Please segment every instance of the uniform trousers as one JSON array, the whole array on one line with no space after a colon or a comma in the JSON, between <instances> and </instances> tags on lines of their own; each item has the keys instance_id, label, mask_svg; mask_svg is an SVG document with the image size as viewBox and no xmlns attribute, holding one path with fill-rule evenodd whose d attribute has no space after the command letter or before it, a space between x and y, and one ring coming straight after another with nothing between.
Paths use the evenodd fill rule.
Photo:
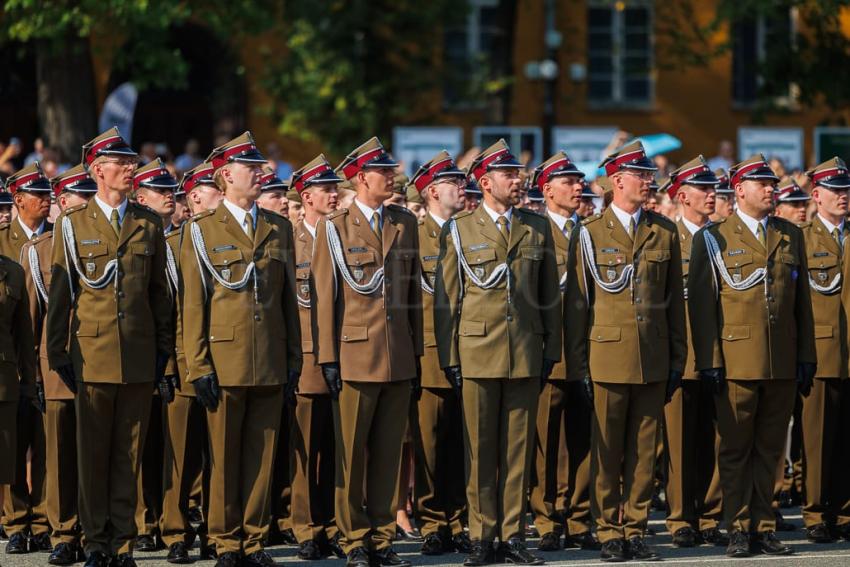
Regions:
<instances>
[{"instance_id":1,"label":"uniform trousers","mask_svg":"<svg viewBox=\"0 0 850 567\"><path fill-rule=\"evenodd\" d=\"M16 450L14 482L4 486L4 526L8 536L28 531L33 535L48 533L50 528L47 515L46 489L45 438L43 416L29 403L22 403L17 408ZM30 462L31 476L31 489L28 481L27 466L27 453L31 449L33 454Z\"/></svg>"},{"instance_id":2,"label":"uniform trousers","mask_svg":"<svg viewBox=\"0 0 850 567\"><path fill-rule=\"evenodd\" d=\"M77 470L76 419L74 402L71 398L66 400L47 400L44 418L44 425L46 441L46 465L47 477L46 481L47 511L49 522L52 528L51 541L53 546L63 543L74 544L80 540L77 506L78 495Z\"/></svg>"}]
</instances>

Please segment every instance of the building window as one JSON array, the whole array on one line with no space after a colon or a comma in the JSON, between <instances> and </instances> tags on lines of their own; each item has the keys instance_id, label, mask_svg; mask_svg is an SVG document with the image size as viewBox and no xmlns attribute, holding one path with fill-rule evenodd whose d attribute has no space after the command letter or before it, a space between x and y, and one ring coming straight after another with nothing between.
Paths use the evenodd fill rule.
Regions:
<instances>
[{"instance_id":1,"label":"building window","mask_svg":"<svg viewBox=\"0 0 850 567\"><path fill-rule=\"evenodd\" d=\"M587 11L588 101L591 107L650 107L654 98L653 53L654 35L653 4L647 0L616 1L590 0Z\"/></svg>"},{"instance_id":2,"label":"building window","mask_svg":"<svg viewBox=\"0 0 850 567\"><path fill-rule=\"evenodd\" d=\"M792 42L795 34L794 11L790 9L773 11L769 14L735 22L732 26L732 47L733 103L739 107L753 107L761 96L771 97L775 103L781 106L789 106L793 101L791 94L794 89L791 84L778 84L766 85L765 77L759 74L769 57L771 45L787 45ZM776 68L776 64L768 67Z\"/></svg>"},{"instance_id":3,"label":"building window","mask_svg":"<svg viewBox=\"0 0 850 567\"><path fill-rule=\"evenodd\" d=\"M506 61L510 61L510 53L506 52L506 33L503 27L502 11L499 0L468 0L468 8L465 19L455 25L447 26L444 36L444 53L445 77L443 92L444 104L450 107L479 106L484 104L487 91L487 83L498 78L502 73Z\"/></svg>"}]
</instances>

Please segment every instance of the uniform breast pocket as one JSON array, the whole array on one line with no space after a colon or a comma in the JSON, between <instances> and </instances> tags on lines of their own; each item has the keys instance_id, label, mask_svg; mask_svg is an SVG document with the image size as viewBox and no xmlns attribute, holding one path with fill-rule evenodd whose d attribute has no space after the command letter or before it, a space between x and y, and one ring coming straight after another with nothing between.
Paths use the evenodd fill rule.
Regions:
<instances>
[{"instance_id":1,"label":"uniform breast pocket","mask_svg":"<svg viewBox=\"0 0 850 567\"><path fill-rule=\"evenodd\" d=\"M753 264L753 258L752 254L746 253L736 253L732 254L728 253L723 258L724 264L734 283L738 283L747 278L752 273L755 268Z\"/></svg>"},{"instance_id":2,"label":"uniform breast pocket","mask_svg":"<svg viewBox=\"0 0 850 567\"><path fill-rule=\"evenodd\" d=\"M215 248L209 252L210 260L214 268L225 281L238 281L244 274L246 263L243 257L242 252L238 249L222 249L216 250Z\"/></svg>"},{"instance_id":3,"label":"uniform breast pocket","mask_svg":"<svg viewBox=\"0 0 850 567\"><path fill-rule=\"evenodd\" d=\"M296 292L299 298L305 301L309 301L311 296L310 276L311 272L310 268L298 268L296 271Z\"/></svg>"},{"instance_id":4,"label":"uniform breast pocket","mask_svg":"<svg viewBox=\"0 0 850 567\"><path fill-rule=\"evenodd\" d=\"M828 252L817 253L808 256L808 267L810 276L812 281L821 286L827 286L834 278L837 271L838 259L836 255Z\"/></svg>"},{"instance_id":5,"label":"uniform breast pocket","mask_svg":"<svg viewBox=\"0 0 850 567\"><path fill-rule=\"evenodd\" d=\"M427 281L432 288L435 284L437 264L437 256L426 256L421 259L422 273L423 278Z\"/></svg>"},{"instance_id":6,"label":"uniform breast pocket","mask_svg":"<svg viewBox=\"0 0 850 567\"><path fill-rule=\"evenodd\" d=\"M473 251L464 252L467 263L475 276L479 279L486 279L495 267L497 258L495 250L490 248Z\"/></svg>"},{"instance_id":7,"label":"uniform breast pocket","mask_svg":"<svg viewBox=\"0 0 850 567\"><path fill-rule=\"evenodd\" d=\"M129 245L129 250L132 255L133 267L134 272L138 274L147 274L150 268L151 259L154 253L153 244L144 242L137 242Z\"/></svg>"},{"instance_id":8,"label":"uniform breast pocket","mask_svg":"<svg viewBox=\"0 0 850 567\"><path fill-rule=\"evenodd\" d=\"M103 273L105 266L109 259L109 247L105 244L85 244L78 247L80 266L85 277L89 279L93 279L97 278Z\"/></svg>"},{"instance_id":9,"label":"uniform breast pocket","mask_svg":"<svg viewBox=\"0 0 850 567\"><path fill-rule=\"evenodd\" d=\"M596 268L602 281L609 283L615 281L620 275L626 264L626 260L624 254L614 253L602 253L597 255L596 260Z\"/></svg>"},{"instance_id":10,"label":"uniform breast pocket","mask_svg":"<svg viewBox=\"0 0 850 567\"><path fill-rule=\"evenodd\" d=\"M670 250L664 249L649 249L643 251L643 256L646 262L649 281L660 282L665 280L671 256Z\"/></svg>"},{"instance_id":11,"label":"uniform breast pocket","mask_svg":"<svg viewBox=\"0 0 850 567\"><path fill-rule=\"evenodd\" d=\"M346 256L346 261L349 272L357 283L365 283L369 281L378 268L378 263L377 256L374 251L370 250L355 252L349 252Z\"/></svg>"}]
</instances>

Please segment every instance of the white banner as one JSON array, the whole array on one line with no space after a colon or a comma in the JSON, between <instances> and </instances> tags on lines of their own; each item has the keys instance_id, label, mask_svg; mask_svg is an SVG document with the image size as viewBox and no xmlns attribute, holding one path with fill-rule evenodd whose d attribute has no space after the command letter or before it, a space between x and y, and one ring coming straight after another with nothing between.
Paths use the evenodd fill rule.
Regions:
<instances>
[{"instance_id":1,"label":"white banner","mask_svg":"<svg viewBox=\"0 0 850 567\"><path fill-rule=\"evenodd\" d=\"M128 144L132 144L132 136L133 120L138 94L137 89L130 83L123 83L110 93L106 99L99 118L99 131L103 132L114 126L118 127L121 134Z\"/></svg>"}]
</instances>

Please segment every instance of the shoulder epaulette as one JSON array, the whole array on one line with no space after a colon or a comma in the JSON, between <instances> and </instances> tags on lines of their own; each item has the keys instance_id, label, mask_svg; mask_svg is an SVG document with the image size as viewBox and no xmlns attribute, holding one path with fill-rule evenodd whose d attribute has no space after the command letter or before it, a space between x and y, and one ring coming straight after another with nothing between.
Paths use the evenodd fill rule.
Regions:
<instances>
[{"instance_id":1,"label":"shoulder epaulette","mask_svg":"<svg viewBox=\"0 0 850 567\"><path fill-rule=\"evenodd\" d=\"M452 216L452 219L456 219L455 220L463 218L472 214L473 211L465 210L460 212L459 212Z\"/></svg>"},{"instance_id":2,"label":"shoulder epaulette","mask_svg":"<svg viewBox=\"0 0 850 567\"><path fill-rule=\"evenodd\" d=\"M172 238L176 236L179 236L183 225L180 225L182 226L176 229L172 229L169 233L165 235L165 239L167 240Z\"/></svg>"},{"instance_id":3,"label":"shoulder epaulette","mask_svg":"<svg viewBox=\"0 0 850 567\"><path fill-rule=\"evenodd\" d=\"M192 222L196 222L212 215L215 213L215 209L211 210L207 210L196 214L192 216L189 220Z\"/></svg>"},{"instance_id":4,"label":"shoulder epaulette","mask_svg":"<svg viewBox=\"0 0 850 567\"><path fill-rule=\"evenodd\" d=\"M324 217L328 220L334 219L341 216L349 214L348 213L348 209L346 208L342 208L336 210L329 214Z\"/></svg>"},{"instance_id":5,"label":"shoulder epaulette","mask_svg":"<svg viewBox=\"0 0 850 567\"><path fill-rule=\"evenodd\" d=\"M66 216L72 213L82 210L86 209L88 205L88 201L65 209L62 214Z\"/></svg>"},{"instance_id":6,"label":"shoulder epaulette","mask_svg":"<svg viewBox=\"0 0 850 567\"><path fill-rule=\"evenodd\" d=\"M522 207L518 207L517 210L521 212L529 215L538 217L545 218L542 214L527 208Z\"/></svg>"},{"instance_id":7,"label":"shoulder epaulette","mask_svg":"<svg viewBox=\"0 0 850 567\"><path fill-rule=\"evenodd\" d=\"M423 218L419 218L417 221L417 225L420 226L424 225L425 221L425 219Z\"/></svg>"},{"instance_id":8,"label":"shoulder epaulette","mask_svg":"<svg viewBox=\"0 0 850 567\"><path fill-rule=\"evenodd\" d=\"M677 231L676 225L675 221L669 218L662 214L647 210L643 212L648 214L649 218L654 222L665 226L671 230Z\"/></svg>"},{"instance_id":9,"label":"shoulder epaulette","mask_svg":"<svg viewBox=\"0 0 850 567\"><path fill-rule=\"evenodd\" d=\"M268 209L260 207L260 210L264 213L271 215L274 217L286 218L288 218L275 211Z\"/></svg>"},{"instance_id":10,"label":"shoulder epaulette","mask_svg":"<svg viewBox=\"0 0 850 567\"><path fill-rule=\"evenodd\" d=\"M802 229L809 228L812 224L812 222L811 221L807 221L797 225L798 227Z\"/></svg>"},{"instance_id":11,"label":"shoulder epaulette","mask_svg":"<svg viewBox=\"0 0 850 567\"><path fill-rule=\"evenodd\" d=\"M597 220L602 218L602 213L597 213L589 217L583 219L581 222L582 225L587 225Z\"/></svg>"},{"instance_id":12,"label":"shoulder epaulette","mask_svg":"<svg viewBox=\"0 0 850 567\"><path fill-rule=\"evenodd\" d=\"M37 244L47 239L52 238L53 232L51 231L46 231L40 235L36 238L30 241L33 245Z\"/></svg>"},{"instance_id":13,"label":"shoulder epaulette","mask_svg":"<svg viewBox=\"0 0 850 567\"><path fill-rule=\"evenodd\" d=\"M785 226L793 226L796 228L801 226L797 224L783 218L776 216L771 216L768 221L780 226L784 225Z\"/></svg>"},{"instance_id":14,"label":"shoulder epaulette","mask_svg":"<svg viewBox=\"0 0 850 567\"><path fill-rule=\"evenodd\" d=\"M410 215L415 216L410 210L404 207L398 205L392 204L387 205L388 209L393 211L400 212Z\"/></svg>"}]
</instances>

